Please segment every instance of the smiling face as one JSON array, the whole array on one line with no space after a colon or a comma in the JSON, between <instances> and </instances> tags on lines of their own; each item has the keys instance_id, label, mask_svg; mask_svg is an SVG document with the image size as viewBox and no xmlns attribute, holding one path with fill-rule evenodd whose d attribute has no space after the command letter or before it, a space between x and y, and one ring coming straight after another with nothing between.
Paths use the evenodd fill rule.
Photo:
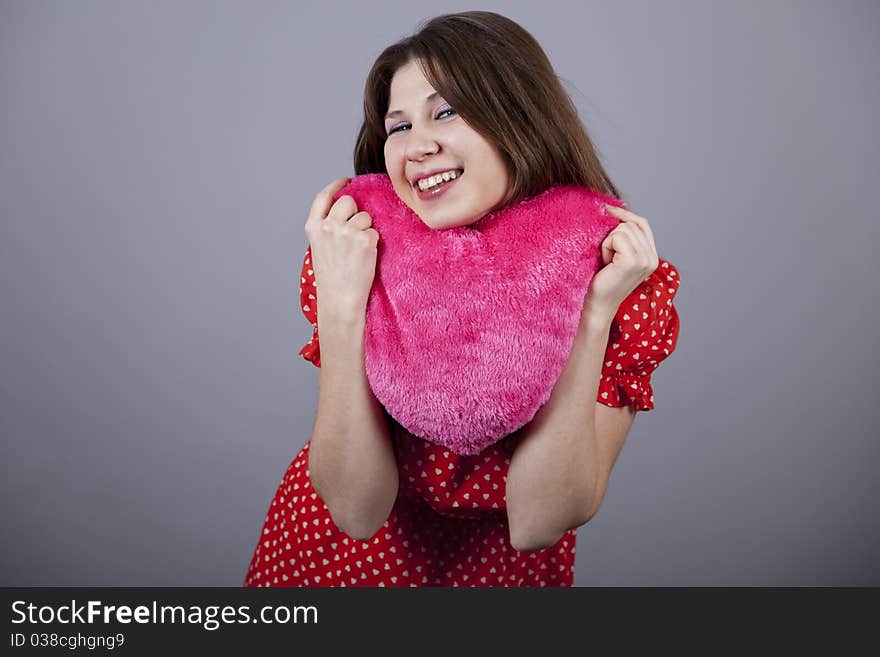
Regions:
<instances>
[{"instance_id":1,"label":"smiling face","mask_svg":"<svg viewBox=\"0 0 880 657\"><path fill-rule=\"evenodd\" d=\"M497 148L472 129L436 92L422 73L416 61L411 61L395 72L390 86L389 115L385 119L386 140L384 150L386 169L398 197L432 229L442 229L470 225L497 207L505 199L510 183L508 172ZM435 190L421 191L416 181L425 174L453 171L458 175Z\"/></svg>"}]
</instances>

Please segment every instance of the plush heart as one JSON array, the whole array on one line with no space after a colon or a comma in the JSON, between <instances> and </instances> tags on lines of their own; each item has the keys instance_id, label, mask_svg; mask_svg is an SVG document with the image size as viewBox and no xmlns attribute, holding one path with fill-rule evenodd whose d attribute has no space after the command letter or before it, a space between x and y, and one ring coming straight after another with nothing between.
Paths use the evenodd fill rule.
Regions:
<instances>
[{"instance_id":1,"label":"plush heart","mask_svg":"<svg viewBox=\"0 0 880 657\"><path fill-rule=\"evenodd\" d=\"M355 177L333 197L352 196L359 210L368 212L379 235L376 272L366 310L365 338L365 371L374 394L390 415L411 433L461 454L474 454L525 425L548 399L568 359L591 279L601 265L601 242L620 221L605 211L604 203L625 207L621 200L576 185L556 186L507 208L488 214L470 226L431 230L396 194L387 174L368 174Z\"/></svg>"}]
</instances>

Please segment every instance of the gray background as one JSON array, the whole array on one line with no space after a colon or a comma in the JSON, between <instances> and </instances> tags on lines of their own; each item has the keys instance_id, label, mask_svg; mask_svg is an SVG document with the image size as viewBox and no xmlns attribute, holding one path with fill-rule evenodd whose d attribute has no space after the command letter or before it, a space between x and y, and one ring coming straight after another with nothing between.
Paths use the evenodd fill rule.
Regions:
<instances>
[{"instance_id":1,"label":"gray background","mask_svg":"<svg viewBox=\"0 0 880 657\"><path fill-rule=\"evenodd\" d=\"M2 461L2 585L240 585L271 498L286 466L309 437L316 401L317 371L296 354L311 332L298 307L298 275L306 245L303 224L314 195L332 179L353 174L351 159L367 69L384 46L413 31L421 18L476 7L458 3L363 2L321 7L297 2L4 2L0 3L0 337ZM513 2L481 4L519 22L542 43L571 93L614 181L653 228L659 253L679 267L683 283L676 301L682 324L678 348L654 375L656 410L639 414L615 469L601 513L578 531L577 585L880 585L878 441L873 416L878 398L877 211L870 200L878 187L880 7L876 2L647 2Z\"/></svg>"}]
</instances>

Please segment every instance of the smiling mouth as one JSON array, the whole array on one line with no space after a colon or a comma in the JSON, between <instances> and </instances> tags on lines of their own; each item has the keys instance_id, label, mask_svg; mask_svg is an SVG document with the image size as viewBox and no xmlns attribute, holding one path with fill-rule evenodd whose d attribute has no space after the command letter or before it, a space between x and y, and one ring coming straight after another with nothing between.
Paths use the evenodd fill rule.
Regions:
<instances>
[{"instance_id":1,"label":"smiling mouth","mask_svg":"<svg viewBox=\"0 0 880 657\"><path fill-rule=\"evenodd\" d=\"M462 169L455 169L455 178L451 178L431 187L424 189L418 184L422 181L415 181L414 188L420 196L431 195L436 193L450 186L463 176L464 170Z\"/></svg>"}]
</instances>

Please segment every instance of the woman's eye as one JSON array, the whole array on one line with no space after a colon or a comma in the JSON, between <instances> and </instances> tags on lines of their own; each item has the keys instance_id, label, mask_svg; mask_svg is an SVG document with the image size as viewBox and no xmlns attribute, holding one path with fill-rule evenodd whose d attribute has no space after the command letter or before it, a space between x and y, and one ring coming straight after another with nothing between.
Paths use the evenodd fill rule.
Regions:
<instances>
[{"instance_id":1,"label":"woman's eye","mask_svg":"<svg viewBox=\"0 0 880 657\"><path fill-rule=\"evenodd\" d=\"M456 113L454 109L449 107L443 109L439 112L435 118L439 119L448 112L454 114ZM389 135L394 133L409 125L410 124L402 123L389 131Z\"/></svg>"}]
</instances>

